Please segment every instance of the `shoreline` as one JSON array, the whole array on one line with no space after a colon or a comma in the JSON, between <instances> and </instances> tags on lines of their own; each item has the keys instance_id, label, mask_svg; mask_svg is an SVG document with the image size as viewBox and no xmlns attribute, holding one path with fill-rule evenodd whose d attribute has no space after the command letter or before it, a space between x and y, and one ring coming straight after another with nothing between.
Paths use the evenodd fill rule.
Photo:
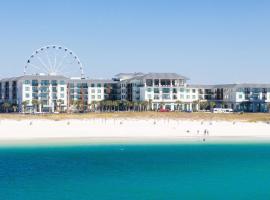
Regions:
<instances>
[{"instance_id":1,"label":"shoreline","mask_svg":"<svg viewBox=\"0 0 270 200\"><path fill-rule=\"evenodd\" d=\"M44 145L48 144L63 145L85 145L136 144L170 144L193 143L197 144L204 143L210 144L213 143L270 143L270 124L262 122L216 121L168 119L167 118L155 119L139 119L135 118L125 119L118 118L116 119L94 118L80 120L76 119L55 121L43 119L27 119L18 121L8 119L0 120L0 146L19 145Z\"/></svg>"}]
</instances>

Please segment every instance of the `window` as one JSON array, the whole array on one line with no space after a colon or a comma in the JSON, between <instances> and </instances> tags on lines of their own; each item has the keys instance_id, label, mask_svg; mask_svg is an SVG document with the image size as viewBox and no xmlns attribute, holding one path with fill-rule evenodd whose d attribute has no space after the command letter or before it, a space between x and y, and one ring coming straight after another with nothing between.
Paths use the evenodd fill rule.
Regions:
<instances>
[{"instance_id":1,"label":"window","mask_svg":"<svg viewBox=\"0 0 270 200\"><path fill-rule=\"evenodd\" d=\"M65 81L63 80L61 80L60 83L60 85L65 85ZM74 88L74 85L73 86Z\"/></svg>"},{"instance_id":2,"label":"window","mask_svg":"<svg viewBox=\"0 0 270 200\"><path fill-rule=\"evenodd\" d=\"M38 80L32 80L32 86L38 86Z\"/></svg>"},{"instance_id":3,"label":"window","mask_svg":"<svg viewBox=\"0 0 270 200\"><path fill-rule=\"evenodd\" d=\"M101 99L101 95L98 95L98 99Z\"/></svg>"},{"instance_id":4,"label":"window","mask_svg":"<svg viewBox=\"0 0 270 200\"><path fill-rule=\"evenodd\" d=\"M95 89L91 89L91 93L95 93Z\"/></svg>"},{"instance_id":5,"label":"window","mask_svg":"<svg viewBox=\"0 0 270 200\"><path fill-rule=\"evenodd\" d=\"M101 93L101 89L97 89L99 90L96 92Z\"/></svg>"},{"instance_id":6,"label":"window","mask_svg":"<svg viewBox=\"0 0 270 200\"><path fill-rule=\"evenodd\" d=\"M40 91L44 93L44 92L48 92L48 87L42 87L41 86Z\"/></svg>"},{"instance_id":7,"label":"window","mask_svg":"<svg viewBox=\"0 0 270 200\"><path fill-rule=\"evenodd\" d=\"M192 89L192 93L196 93L196 89Z\"/></svg>"},{"instance_id":8,"label":"window","mask_svg":"<svg viewBox=\"0 0 270 200\"><path fill-rule=\"evenodd\" d=\"M190 89L186 89L186 92L189 93L190 93Z\"/></svg>"},{"instance_id":9,"label":"window","mask_svg":"<svg viewBox=\"0 0 270 200\"><path fill-rule=\"evenodd\" d=\"M28 84L26 85L30 84L30 80L26 80L25 79L24 84Z\"/></svg>"},{"instance_id":10,"label":"window","mask_svg":"<svg viewBox=\"0 0 270 200\"><path fill-rule=\"evenodd\" d=\"M174 101L175 100L177 99L177 95L174 94L173 97Z\"/></svg>"},{"instance_id":11,"label":"window","mask_svg":"<svg viewBox=\"0 0 270 200\"><path fill-rule=\"evenodd\" d=\"M44 86L48 86L49 84L49 80L41 80L41 85Z\"/></svg>"},{"instance_id":12,"label":"window","mask_svg":"<svg viewBox=\"0 0 270 200\"><path fill-rule=\"evenodd\" d=\"M52 92L57 92L57 88L56 87L52 87Z\"/></svg>"},{"instance_id":13,"label":"window","mask_svg":"<svg viewBox=\"0 0 270 200\"><path fill-rule=\"evenodd\" d=\"M170 93L170 88L162 88L162 92L165 93Z\"/></svg>"},{"instance_id":14,"label":"window","mask_svg":"<svg viewBox=\"0 0 270 200\"><path fill-rule=\"evenodd\" d=\"M52 86L57 86L57 80L52 80L51 82Z\"/></svg>"},{"instance_id":15,"label":"window","mask_svg":"<svg viewBox=\"0 0 270 200\"><path fill-rule=\"evenodd\" d=\"M53 93L52 97L55 101L57 98L57 94L55 93Z\"/></svg>"},{"instance_id":16,"label":"window","mask_svg":"<svg viewBox=\"0 0 270 200\"><path fill-rule=\"evenodd\" d=\"M175 88L173 88L173 93L177 93L177 89Z\"/></svg>"},{"instance_id":17,"label":"window","mask_svg":"<svg viewBox=\"0 0 270 200\"><path fill-rule=\"evenodd\" d=\"M190 95L187 95L186 98L189 99L190 99Z\"/></svg>"},{"instance_id":18,"label":"window","mask_svg":"<svg viewBox=\"0 0 270 200\"><path fill-rule=\"evenodd\" d=\"M243 95L241 93L239 96L239 99L242 99L243 97Z\"/></svg>"},{"instance_id":19,"label":"window","mask_svg":"<svg viewBox=\"0 0 270 200\"><path fill-rule=\"evenodd\" d=\"M95 95L92 95L91 98L94 99L95 99Z\"/></svg>"},{"instance_id":20,"label":"window","mask_svg":"<svg viewBox=\"0 0 270 200\"><path fill-rule=\"evenodd\" d=\"M154 88L154 93L159 93L159 88Z\"/></svg>"},{"instance_id":21,"label":"window","mask_svg":"<svg viewBox=\"0 0 270 200\"><path fill-rule=\"evenodd\" d=\"M182 94L180 94L180 99L184 99L184 95Z\"/></svg>"},{"instance_id":22,"label":"window","mask_svg":"<svg viewBox=\"0 0 270 200\"><path fill-rule=\"evenodd\" d=\"M25 91L30 91L30 87L25 87Z\"/></svg>"},{"instance_id":23,"label":"window","mask_svg":"<svg viewBox=\"0 0 270 200\"><path fill-rule=\"evenodd\" d=\"M95 84L93 83L92 82L91 87L95 87Z\"/></svg>"},{"instance_id":24,"label":"window","mask_svg":"<svg viewBox=\"0 0 270 200\"><path fill-rule=\"evenodd\" d=\"M147 88L147 92L152 92L152 88Z\"/></svg>"},{"instance_id":25,"label":"window","mask_svg":"<svg viewBox=\"0 0 270 200\"><path fill-rule=\"evenodd\" d=\"M159 79L155 79L154 81L154 85L157 86L159 86Z\"/></svg>"},{"instance_id":26,"label":"window","mask_svg":"<svg viewBox=\"0 0 270 200\"><path fill-rule=\"evenodd\" d=\"M170 95L168 94L163 94L162 97L162 99L167 100L171 99L170 98Z\"/></svg>"},{"instance_id":27,"label":"window","mask_svg":"<svg viewBox=\"0 0 270 200\"><path fill-rule=\"evenodd\" d=\"M159 95L156 95L155 93L154 98L156 100L160 99L159 98Z\"/></svg>"},{"instance_id":28,"label":"window","mask_svg":"<svg viewBox=\"0 0 270 200\"><path fill-rule=\"evenodd\" d=\"M64 87L62 87L60 89L62 93L64 91Z\"/></svg>"},{"instance_id":29,"label":"window","mask_svg":"<svg viewBox=\"0 0 270 200\"><path fill-rule=\"evenodd\" d=\"M151 93L150 95L149 93L147 96L148 99L151 99L152 97Z\"/></svg>"},{"instance_id":30,"label":"window","mask_svg":"<svg viewBox=\"0 0 270 200\"><path fill-rule=\"evenodd\" d=\"M98 82L97 87L101 87L101 83L99 83Z\"/></svg>"},{"instance_id":31,"label":"window","mask_svg":"<svg viewBox=\"0 0 270 200\"><path fill-rule=\"evenodd\" d=\"M192 95L192 99L196 99L196 95Z\"/></svg>"},{"instance_id":32,"label":"window","mask_svg":"<svg viewBox=\"0 0 270 200\"><path fill-rule=\"evenodd\" d=\"M153 80L151 79L147 79L146 82L146 86L153 86Z\"/></svg>"},{"instance_id":33,"label":"window","mask_svg":"<svg viewBox=\"0 0 270 200\"><path fill-rule=\"evenodd\" d=\"M64 98L65 96L62 92L60 95L60 98Z\"/></svg>"},{"instance_id":34,"label":"window","mask_svg":"<svg viewBox=\"0 0 270 200\"><path fill-rule=\"evenodd\" d=\"M29 98L30 96L29 92L28 94L27 92L25 95L25 98Z\"/></svg>"},{"instance_id":35,"label":"window","mask_svg":"<svg viewBox=\"0 0 270 200\"><path fill-rule=\"evenodd\" d=\"M184 92L184 88L180 88L180 92Z\"/></svg>"}]
</instances>

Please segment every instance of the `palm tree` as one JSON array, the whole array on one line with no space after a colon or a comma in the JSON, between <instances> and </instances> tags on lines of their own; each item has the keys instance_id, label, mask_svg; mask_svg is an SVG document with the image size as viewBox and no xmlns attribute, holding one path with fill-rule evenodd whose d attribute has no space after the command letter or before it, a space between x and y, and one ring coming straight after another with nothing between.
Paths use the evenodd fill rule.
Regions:
<instances>
[{"instance_id":1,"label":"palm tree","mask_svg":"<svg viewBox=\"0 0 270 200\"><path fill-rule=\"evenodd\" d=\"M148 108L151 112L152 110L152 104L153 100L151 99L149 99L148 102Z\"/></svg>"},{"instance_id":2,"label":"palm tree","mask_svg":"<svg viewBox=\"0 0 270 200\"><path fill-rule=\"evenodd\" d=\"M6 114L8 112L11 106L12 105L8 102L4 102L2 105L3 110L5 110Z\"/></svg>"},{"instance_id":3,"label":"palm tree","mask_svg":"<svg viewBox=\"0 0 270 200\"><path fill-rule=\"evenodd\" d=\"M180 106L182 103L182 101L178 100L175 102L176 104L178 112L180 110Z\"/></svg>"},{"instance_id":4,"label":"palm tree","mask_svg":"<svg viewBox=\"0 0 270 200\"><path fill-rule=\"evenodd\" d=\"M197 111L198 111L200 110L200 100L196 100L192 102L192 105L196 105L195 106ZM198 110L197 110L197 106L198 106ZM194 106L192 106L192 107L193 107ZM193 111L193 108L192 109Z\"/></svg>"},{"instance_id":5,"label":"palm tree","mask_svg":"<svg viewBox=\"0 0 270 200\"><path fill-rule=\"evenodd\" d=\"M23 101L22 103L22 107L23 111L22 109L23 113L24 113L28 104L29 104L29 101Z\"/></svg>"},{"instance_id":6,"label":"palm tree","mask_svg":"<svg viewBox=\"0 0 270 200\"><path fill-rule=\"evenodd\" d=\"M267 103L268 112L270 113L270 103Z\"/></svg>"},{"instance_id":7,"label":"palm tree","mask_svg":"<svg viewBox=\"0 0 270 200\"><path fill-rule=\"evenodd\" d=\"M202 110L206 110L209 105L207 101L200 101L200 107Z\"/></svg>"},{"instance_id":8,"label":"palm tree","mask_svg":"<svg viewBox=\"0 0 270 200\"><path fill-rule=\"evenodd\" d=\"M34 109L34 112L38 112L40 103L40 101L36 99L33 99L32 102L31 102Z\"/></svg>"},{"instance_id":9,"label":"palm tree","mask_svg":"<svg viewBox=\"0 0 270 200\"><path fill-rule=\"evenodd\" d=\"M61 105L63 104L63 100L62 99L58 99L56 102L57 106L56 107L58 112L60 112Z\"/></svg>"},{"instance_id":10,"label":"palm tree","mask_svg":"<svg viewBox=\"0 0 270 200\"><path fill-rule=\"evenodd\" d=\"M13 112L17 112L18 106L15 102L13 105L12 103L12 106Z\"/></svg>"},{"instance_id":11,"label":"palm tree","mask_svg":"<svg viewBox=\"0 0 270 200\"><path fill-rule=\"evenodd\" d=\"M121 101L119 100L117 100L115 101L118 112L120 109Z\"/></svg>"},{"instance_id":12,"label":"palm tree","mask_svg":"<svg viewBox=\"0 0 270 200\"><path fill-rule=\"evenodd\" d=\"M91 109L92 111L96 111L96 109L97 101L92 101L90 104Z\"/></svg>"},{"instance_id":13,"label":"palm tree","mask_svg":"<svg viewBox=\"0 0 270 200\"><path fill-rule=\"evenodd\" d=\"M216 104L214 101L211 101L210 104L210 108L213 109L215 108Z\"/></svg>"}]
</instances>

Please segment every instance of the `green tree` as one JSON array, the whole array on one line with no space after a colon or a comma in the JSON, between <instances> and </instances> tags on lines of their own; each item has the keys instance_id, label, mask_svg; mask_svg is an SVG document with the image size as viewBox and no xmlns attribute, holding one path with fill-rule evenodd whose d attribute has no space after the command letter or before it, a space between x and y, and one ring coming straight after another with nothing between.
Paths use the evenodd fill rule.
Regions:
<instances>
[{"instance_id":1,"label":"green tree","mask_svg":"<svg viewBox=\"0 0 270 200\"><path fill-rule=\"evenodd\" d=\"M29 104L29 101L23 101L22 104L22 112L25 113L27 105Z\"/></svg>"},{"instance_id":2,"label":"green tree","mask_svg":"<svg viewBox=\"0 0 270 200\"><path fill-rule=\"evenodd\" d=\"M8 102L4 102L2 105L3 111L4 109L6 113L10 111L9 110L11 106L12 105Z\"/></svg>"},{"instance_id":3,"label":"green tree","mask_svg":"<svg viewBox=\"0 0 270 200\"><path fill-rule=\"evenodd\" d=\"M175 102L177 109L178 112L180 109L180 104L181 106L183 102L179 100L178 100Z\"/></svg>"},{"instance_id":4,"label":"green tree","mask_svg":"<svg viewBox=\"0 0 270 200\"><path fill-rule=\"evenodd\" d=\"M216 102L212 101L210 103L210 108L213 109L216 107Z\"/></svg>"},{"instance_id":5,"label":"green tree","mask_svg":"<svg viewBox=\"0 0 270 200\"><path fill-rule=\"evenodd\" d=\"M207 101L200 101L200 109L205 110L207 109L209 105Z\"/></svg>"},{"instance_id":6,"label":"green tree","mask_svg":"<svg viewBox=\"0 0 270 200\"><path fill-rule=\"evenodd\" d=\"M40 101L36 99L33 99L32 102L31 101L34 111L34 112L38 112L39 111Z\"/></svg>"}]
</instances>

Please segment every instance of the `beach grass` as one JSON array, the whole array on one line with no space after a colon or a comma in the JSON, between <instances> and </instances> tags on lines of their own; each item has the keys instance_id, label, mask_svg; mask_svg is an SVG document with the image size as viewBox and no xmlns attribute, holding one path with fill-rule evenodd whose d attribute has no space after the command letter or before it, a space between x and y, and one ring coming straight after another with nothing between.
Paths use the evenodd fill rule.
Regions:
<instances>
[{"instance_id":1,"label":"beach grass","mask_svg":"<svg viewBox=\"0 0 270 200\"><path fill-rule=\"evenodd\" d=\"M128 119L132 118L137 119L159 119L163 118L171 119L194 120L201 120L224 121L232 121L255 122L260 122L258 121L266 122L270 122L270 113L245 113L241 114L237 113L227 114L195 112L194 113L176 112L169 112L165 113L157 112L111 112L109 113L77 113L69 114L65 113L55 114L16 114L4 113L0 114L0 120L8 119L13 120L41 119L51 120L60 121L58 120L79 119L77 120L84 119L104 118L107 119L115 118Z\"/></svg>"}]
</instances>

